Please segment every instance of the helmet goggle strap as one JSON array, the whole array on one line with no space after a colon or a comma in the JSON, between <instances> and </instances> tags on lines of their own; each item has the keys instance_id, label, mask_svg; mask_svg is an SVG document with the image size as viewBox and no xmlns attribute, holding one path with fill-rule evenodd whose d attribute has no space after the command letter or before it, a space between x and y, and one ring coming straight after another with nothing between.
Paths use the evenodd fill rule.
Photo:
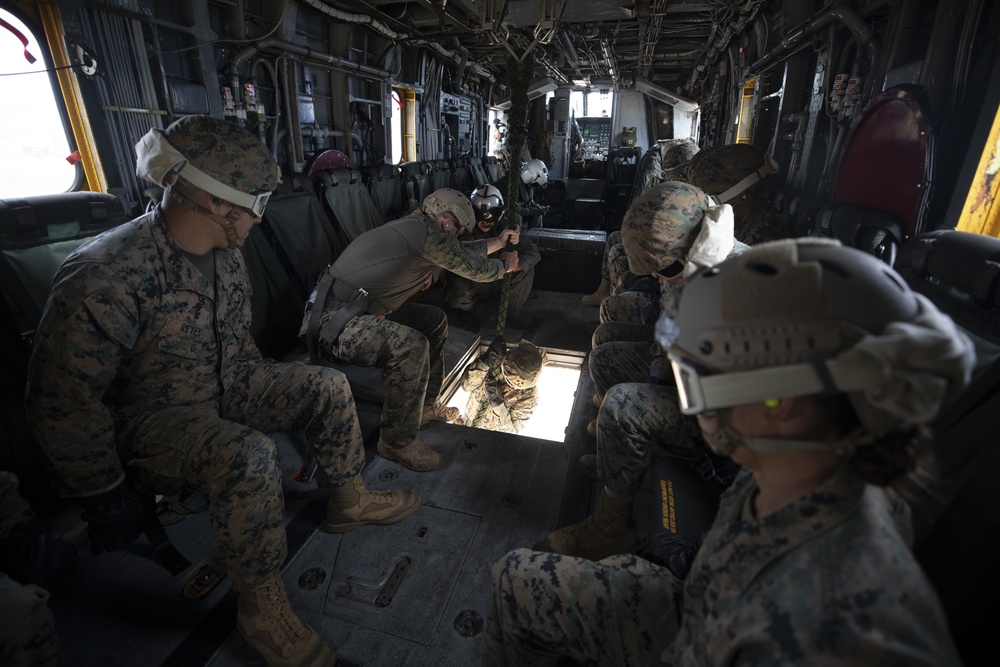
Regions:
<instances>
[{"instance_id":1,"label":"helmet goggle strap","mask_svg":"<svg viewBox=\"0 0 1000 667\"><path fill-rule=\"evenodd\" d=\"M245 209L258 218L262 216L271 195L271 191L257 190L251 193L246 193L222 183L188 163L179 172L180 177L202 190Z\"/></svg>"},{"instance_id":2,"label":"helmet goggle strap","mask_svg":"<svg viewBox=\"0 0 1000 667\"><path fill-rule=\"evenodd\" d=\"M204 207L172 188L170 192L173 199L215 222L222 227L227 236L229 249L238 249L243 245L243 241L239 238L235 224L245 209L235 204L230 212L225 216L219 215Z\"/></svg>"},{"instance_id":3,"label":"helmet goggle strap","mask_svg":"<svg viewBox=\"0 0 1000 667\"><path fill-rule=\"evenodd\" d=\"M772 156L765 154L765 160L763 165L757 170L747 176L725 191L715 196L718 202L723 203L728 202L767 176L775 173L779 170L779 166Z\"/></svg>"},{"instance_id":4,"label":"helmet goggle strap","mask_svg":"<svg viewBox=\"0 0 1000 667\"><path fill-rule=\"evenodd\" d=\"M878 384L882 380L878 368L866 360L862 354L849 350L833 358L811 362L768 367L749 370L714 374L675 351L668 352L677 385L682 413L690 415L725 407L752 403L770 398L827 394L862 391Z\"/></svg>"},{"instance_id":5,"label":"helmet goggle strap","mask_svg":"<svg viewBox=\"0 0 1000 667\"><path fill-rule=\"evenodd\" d=\"M806 363L711 375L707 375L707 369L671 351L669 356L674 374L681 410L686 415L709 414L720 419L720 431L711 436L705 435L706 441L717 453L729 455L740 443L755 451L785 451L807 449L830 449L839 454L851 453L857 446L872 443L875 436L860 429L834 441L825 442L791 439L743 436L733 429L729 417L732 407L762 401L769 398L828 394L862 390L870 385L874 373L855 372L856 364L853 359L847 360L837 358L815 363Z\"/></svg>"}]
</instances>

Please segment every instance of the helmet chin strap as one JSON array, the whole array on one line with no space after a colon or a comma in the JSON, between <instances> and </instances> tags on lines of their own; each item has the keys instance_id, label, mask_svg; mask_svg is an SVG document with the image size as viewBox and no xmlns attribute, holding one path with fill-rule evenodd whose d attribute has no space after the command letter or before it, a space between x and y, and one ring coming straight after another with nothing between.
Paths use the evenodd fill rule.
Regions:
<instances>
[{"instance_id":1,"label":"helmet chin strap","mask_svg":"<svg viewBox=\"0 0 1000 667\"><path fill-rule=\"evenodd\" d=\"M239 249L245 242L239 238L235 225L240 216L245 209L238 205L233 204L233 209L225 216L221 216L202 206L171 188L171 196L175 201L188 207L219 225L225 232L228 237L228 249Z\"/></svg>"},{"instance_id":2,"label":"helmet chin strap","mask_svg":"<svg viewBox=\"0 0 1000 667\"><path fill-rule=\"evenodd\" d=\"M754 451L788 451L810 449L829 450L838 455L845 456L854 452L858 446L870 444L877 438L861 429L832 441L823 441L762 437L749 437L741 435L732 426L731 416L732 408L721 408L715 411L716 418L720 426L719 430L712 434L708 434L702 431L702 435L709 447L714 453L729 457L741 444Z\"/></svg>"}]
</instances>

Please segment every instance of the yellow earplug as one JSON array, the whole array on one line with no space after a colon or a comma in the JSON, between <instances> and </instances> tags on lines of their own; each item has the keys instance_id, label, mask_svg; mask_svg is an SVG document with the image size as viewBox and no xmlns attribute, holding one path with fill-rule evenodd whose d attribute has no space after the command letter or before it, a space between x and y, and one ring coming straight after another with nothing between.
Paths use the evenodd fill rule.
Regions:
<instances>
[{"instance_id":1,"label":"yellow earplug","mask_svg":"<svg viewBox=\"0 0 1000 667\"><path fill-rule=\"evenodd\" d=\"M780 404L780 399L766 399L763 404L768 408L777 408Z\"/></svg>"}]
</instances>

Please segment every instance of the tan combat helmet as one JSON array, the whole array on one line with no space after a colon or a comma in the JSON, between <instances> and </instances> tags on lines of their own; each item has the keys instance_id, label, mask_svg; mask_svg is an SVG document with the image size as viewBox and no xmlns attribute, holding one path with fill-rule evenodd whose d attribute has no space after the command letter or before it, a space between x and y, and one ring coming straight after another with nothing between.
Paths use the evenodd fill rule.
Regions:
<instances>
[{"instance_id":1,"label":"tan combat helmet","mask_svg":"<svg viewBox=\"0 0 1000 667\"><path fill-rule=\"evenodd\" d=\"M688 279L675 319L661 318L656 327L656 340L665 348L673 367L683 413L695 414L774 399L812 395L846 394L863 429L823 445L795 440L747 438L743 444L753 449L770 450L830 447L846 452L902 427L929 422L947 397L965 387L975 359L971 343L929 300L911 290L889 266L870 255L831 240L806 238L760 244Z\"/></svg>"},{"instance_id":2,"label":"tan combat helmet","mask_svg":"<svg viewBox=\"0 0 1000 667\"><path fill-rule=\"evenodd\" d=\"M426 196L422 203L420 208L422 212L432 218L443 213L452 213L462 231L466 232L471 231L475 221L474 211L472 205L467 197L457 190L449 188L442 188Z\"/></svg>"}]
</instances>

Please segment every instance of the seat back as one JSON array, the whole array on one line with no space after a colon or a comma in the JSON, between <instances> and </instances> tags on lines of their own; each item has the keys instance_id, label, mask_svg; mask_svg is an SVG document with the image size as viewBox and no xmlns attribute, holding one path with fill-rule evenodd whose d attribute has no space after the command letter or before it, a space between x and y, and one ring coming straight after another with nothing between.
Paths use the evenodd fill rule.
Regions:
<instances>
[{"instance_id":1,"label":"seat back","mask_svg":"<svg viewBox=\"0 0 1000 667\"><path fill-rule=\"evenodd\" d=\"M352 168L327 170L318 172L320 194L343 247L365 232L382 224L382 217L364 184L360 172Z\"/></svg>"},{"instance_id":2,"label":"seat back","mask_svg":"<svg viewBox=\"0 0 1000 667\"><path fill-rule=\"evenodd\" d=\"M431 192L444 188L453 188L453 175L450 163L446 160L435 160L431 163L433 170L431 174Z\"/></svg>"},{"instance_id":3,"label":"seat back","mask_svg":"<svg viewBox=\"0 0 1000 667\"><path fill-rule=\"evenodd\" d=\"M452 170L452 187L457 190L466 194L470 194L474 188L470 170L467 158L457 158L449 161L451 172Z\"/></svg>"},{"instance_id":4,"label":"seat back","mask_svg":"<svg viewBox=\"0 0 1000 667\"><path fill-rule=\"evenodd\" d=\"M403 177L398 166L386 164L363 167L363 177L370 194L382 218L384 223L401 217L405 206Z\"/></svg>"},{"instance_id":5,"label":"seat back","mask_svg":"<svg viewBox=\"0 0 1000 667\"><path fill-rule=\"evenodd\" d=\"M431 178L432 167L429 163L419 162L403 163L400 167L404 177L404 197L407 203L412 202L417 206L434 190Z\"/></svg>"},{"instance_id":6,"label":"seat back","mask_svg":"<svg viewBox=\"0 0 1000 667\"><path fill-rule=\"evenodd\" d=\"M21 483L21 492L36 511L43 516L58 509L58 499L50 493L46 472L31 442L23 402L33 338L59 266L70 253L91 238L128 220L122 203L113 195L90 192L75 192L59 194L0 200L0 330L0 349L4 350L4 362L0 366L0 469L14 471Z\"/></svg>"},{"instance_id":7,"label":"seat back","mask_svg":"<svg viewBox=\"0 0 1000 667\"><path fill-rule=\"evenodd\" d=\"M0 200L0 277L7 317L18 333L29 343L39 321L56 272L63 260L74 250L90 238L128 220L122 202L112 195L92 192L75 192L62 194Z\"/></svg>"},{"instance_id":8,"label":"seat back","mask_svg":"<svg viewBox=\"0 0 1000 667\"><path fill-rule=\"evenodd\" d=\"M490 181L485 169L483 162L483 158L474 157L469 159L469 169L472 182L472 188L473 190L485 184L490 184Z\"/></svg>"},{"instance_id":9,"label":"seat back","mask_svg":"<svg viewBox=\"0 0 1000 667\"><path fill-rule=\"evenodd\" d=\"M491 155L484 158L484 164L489 183L496 184L504 175L504 174L498 159L496 156Z\"/></svg>"}]
</instances>

